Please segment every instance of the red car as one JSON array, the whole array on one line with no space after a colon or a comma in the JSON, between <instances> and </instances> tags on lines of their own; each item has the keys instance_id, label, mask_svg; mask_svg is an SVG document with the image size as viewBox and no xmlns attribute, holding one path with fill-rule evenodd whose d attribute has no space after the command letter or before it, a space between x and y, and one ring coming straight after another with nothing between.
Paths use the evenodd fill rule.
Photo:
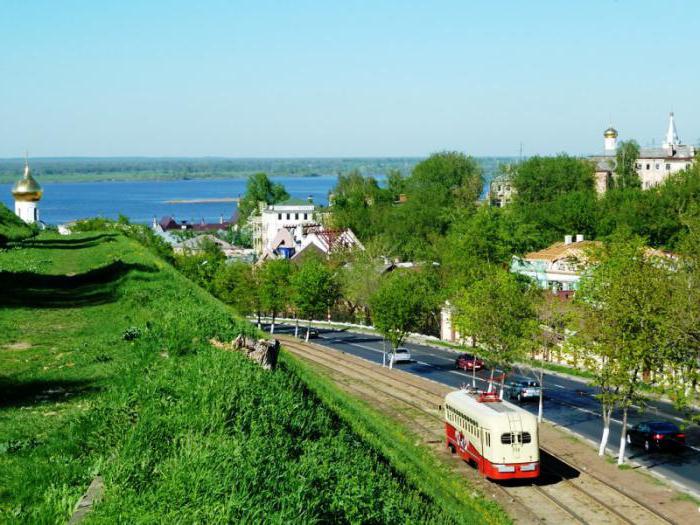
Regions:
<instances>
[{"instance_id":1,"label":"red car","mask_svg":"<svg viewBox=\"0 0 700 525\"><path fill-rule=\"evenodd\" d=\"M484 367L484 362L472 355L464 353L466 354L460 354L455 361L455 365L457 369L468 370L473 370L471 369L479 370Z\"/></svg>"}]
</instances>

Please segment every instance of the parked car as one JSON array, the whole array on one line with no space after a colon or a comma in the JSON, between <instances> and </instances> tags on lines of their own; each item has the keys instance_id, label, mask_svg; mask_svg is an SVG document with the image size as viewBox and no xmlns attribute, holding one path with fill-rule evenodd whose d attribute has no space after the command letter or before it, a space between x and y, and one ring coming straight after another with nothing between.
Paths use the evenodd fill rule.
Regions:
<instances>
[{"instance_id":1,"label":"parked car","mask_svg":"<svg viewBox=\"0 0 700 525\"><path fill-rule=\"evenodd\" d=\"M408 349L404 347L400 347L395 350L393 358L393 363L405 362L409 362L412 360L411 355Z\"/></svg>"},{"instance_id":2,"label":"parked car","mask_svg":"<svg viewBox=\"0 0 700 525\"><path fill-rule=\"evenodd\" d=\"M464 353L459 355L455 361L455 365L457 369L470 370L481 370L484 366L484 362L472 355Z\"/></svg>"},{"instance_id":3,"label":"parked car","mask_svg":"<svg viewBox=\"0 0 700 525\"><path fill-rule=\"evenodd\" d=\"M673 449L681 449L685 444L686 435L674 423L662 421L649 421L637 424L629 429L627 435L627 440L628 444L642 446L647 452L662 449L666 450Z\"/></svg>"},{"instance_id":4,"label":"parked car","mask_svg":"<svg viewBox=\"0 0 700 525\"><path fill-rule=\"evenodd\" d=\"M541 391L541 387L538 381L526 378L510 378L506 384L506 391L510 400L515 400L519 403L526 401L538 399Z\"/></svg>"}]
</instances>

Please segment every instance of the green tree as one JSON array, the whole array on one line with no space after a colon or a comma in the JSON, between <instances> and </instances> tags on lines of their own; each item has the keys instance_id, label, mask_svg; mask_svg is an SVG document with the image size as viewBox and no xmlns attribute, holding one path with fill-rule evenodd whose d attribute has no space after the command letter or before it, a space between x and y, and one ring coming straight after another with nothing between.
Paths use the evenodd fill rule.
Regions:
<instances>
[{"instance_id":1,"label":"green tree","mask_svg":"<svg viewBox=\"0 0 700 525\"><path fill-rule=\"evenodd\" d=\"M371 324L370 307L370 298L378 288L382 280L382 271L384 264L380 256L377 252L375 243L368 243L365 250L353 252L346 264L342 265L339 269L338 279L340 284L342 299L346 304L351 315L361 318L366 324Z\"/></svg>"},{"instance_id":2,"label":"green tree","mask_svg":"<svg viewBox=\"0 0 700 525\"><path fill-rule=\"evenodd\" d=\"M387 172L387 189L390 193L391 197L394 201L398 200L400 195L406 193L407 184L407 180L399 169L392 169Z\"/></svg>"},{"instance_id":3,"label":"green tree","mask_svg":"<svg viewBox=\"0 0 700 525\"><path fill-rule=\"evenodd\" d=\"M459 152L451 151L446 151L433 154L416 165L411 175L406 181L411 195L416 201L426 197L430 202L443 206L455 205L462 207L470 207L475 204L482 192L484 183L481 169L479 165L474 159Z\"/></svg>"},{"instance_id":4,"label":"green tree","mask_svg":"<svg viewBox=\"0 0 700 525\"><path fill-rule=\"evenodd\" d=\"M392 200L390 192L381 188L375 178L368 176L363 176L359 171L355 170L348 173L339 175L337 183L333 190L332 221L335 226L341 228L350 228L363 241L379 234L378 225L379 219L384 212L387 205L391 204Z\"/></svg>"},{"instance_id":5,"label":"green tree","mask_svg":"<svg viewBox=\"0 0 700 525\"><path fill-rule=\"evenodd\" d=\"M386 242L391 248L391 253L404 259L415 260L429 260L435 257L434 245L446 232L451 224L475 210L476 204L483 187L483 180L481 168L473 158L457 152L440 152L430 156L416 165L411 174L401 183L408 201L391 207L389 212L381 216L381 225L379 229Z\"/></svg>"},{"instance_id":6,"label":"green tree","mask_svg":"<svg viewBox=\"0 0 700 525\"><path fill-rule=\"evenodd\" d=\"M539 230L539 237L543 246L562 239L565 234L582 234L592 238L596 231L596 223L597 197L594 184L594 167L591 162L562 154L555 157L533 157L514 167L513 185L517 191L509 213L513 213L518 223L529 225L533 229Z\"/></svg>"},{"instance_id":7,"label":"green tree","mask_svg":"<svg viewBox=\"0 0 700 525\"><path fill-rule=\"evenodd\" d=\"M390 342L392 355L390 361L390 367L393 363L393 356L396 350L405 340L409 333L419 329L426 317L431 315L437 306L434 294L425 275L420 272L396 270L384 278L370 300L372 317L375 328Z\"/></svg>"},{"instance_id":8,"label":"green tree","mask_svg":"<svg viewBox=\"0 0 700 525\"><path fill-rule=\"evenodd\" d=\"M508 208L497 208L483 205L473 214L465 214L464 218L456 220L451 226L445 237L439 239L436 243L437 256L440 263L440 272L442 276L442 285L445 289L447 296L452 297L457 292L471 285L474 280L480 278L484 263L508 267L514 254L521 254L538 246L540 242L537 232L527 224L515 221L514 216Z\"/></svg>"},{"instance_id":9,"label":"green tree","mask_svg":"<svg viewBox=\"0 0 700 525\"><path fill-rule=\"evenodd\" d=\"M537 316L533 299L533 289L526 287L512 274L506 270L493 266L486 270L483 278L474 282L456 301L454 324L461 334L475 338L482 350L482 357L491 364L492 369L497 366L504 374L510 369L513 363L523 358L532 344L538 329ZM500 389L503 396L503 382Z\"/></svg>"},{"instance_id":10,"label":"green tree","mask_svg":"<svg viewBox=\"0 0 700 525\"><path fill-rule=\"evenodd\" d=\"M225 303L233 307L240 315L245 316L254 312L257 301L256 295L257 289L253 276L252 266L242 262L233 262L233 263L221 265L214 277L213 284L213 288L215 295Z\"/></svg>"},{"instance_id":11,"label":"green tree","mask_svg":"<svg viewBox=\"0 0 700 525\"><path fill-rule=\"evenodd\" d=\"M513 167L513 184L516 190L515 202L526 205L538 204L551 202L564 195L574 192L595 192L594 168L591 162L564 154L551 157L534 156Z\"/></svg>"},{"instance_id":12,"label":"green tree","mask_svg":"<svg viewBox=\"0 0 700 525\"><path fill-rule=\"evenodd\" d=\"M293 303L299 315L307 319L306 341L309 339L311 320L315 318L319 318L328 312L328 311L339 298L340 289L339 284L333 271L316 258L311 258L302 265L294 274L291 279L291 284L293 292Z\"/></svg>"},{"instance_id":13,"label":"green tree","mask_svg":"<svg viewBox=\"0 0 700 525\"><path fill-rule=\"evenodd\" d=\"M274 259L265 261L259 269L258 280L258 287L262 309L270 313L272 319L270 333L274 333L275 325L275 320L278 314L286 309L290 305L292 292L290 284L293 268L288 259Z\"/></svg>"},{"instance_id":14,"label":"green tree","mask_svg":"<svg viewBox=\"0 0 700 525\"><path fill-rule=\"evenodd\" d=\"M600 455L605 454L612 411L616 408L622 408L623 419L618 465L624 462L628 408L634 403L645 403L639 393L643 372L661 370L669 350L669 326L673 321L669 317L668 307L673 302L667 261L648 254L641 238L625 238L620 236L589 255L595 263L589 274L582 280L577 299L584 312L584 323L574 342L589 369L594 371L594 383L600 390L598 397L601 403L604 427L599 450Z\"/></svg>"},{"instance_id":15,"label":"green tree","mask_svg":"<svg viewBox=\"0 0 700 525\"><path fill-rule=\"evenodd\" d=\"M264 202L268 204L274 204L283 201L290 197L283 185L279 183L272 183L265 173L255 173L248 178L245 195L241 199L238 205L240 221L243 224L247 218L258 213L258 208L259 202Z\"/></svg>"},{"instance_id":16,"label":"green tree","mask_svg":"<svg viewBox=\"0 0 700 525\"><path fill-rule=\"evenodd\" d=\"M201 237L198 241L196 249L186 250L182 253L175 255L174 260L176 268L190 279L206 290L213 292L213 284L214 278L220 268L225 262L226 258L217 244L209 238Z\"/></svg>"},{"instance_id":17,"label":"green tree","mask_svg":"<svg viewBox=\"0 0 700 525\"><path fill-rule=\"evenodd\" d=\"M695 205L683 219L686 230L682 235L678 247L680 252L674 261L671 277L674 300L671 304L669 317L674 321L670 324L671 337L670 354L667 360L666 391L678 409L684 409L697 400L697 387L700 380L700 306L700 205ZM672 373L668 373L668 368L672 368Z\"/></svg>"},{"instance_id":18,"label":"green tree","mask_svg":"<svg viewBox=\"0 0 700 525\"><path fill-rule=\"evenodd\" d=\"M628 141L621 141L618 145L616 153L616 161L615 172L613 178L613 185L614 189L641 189L641 181L635 166L639 157L640 149L638 143L632 139Z\"/></svg>"}]
</instances>

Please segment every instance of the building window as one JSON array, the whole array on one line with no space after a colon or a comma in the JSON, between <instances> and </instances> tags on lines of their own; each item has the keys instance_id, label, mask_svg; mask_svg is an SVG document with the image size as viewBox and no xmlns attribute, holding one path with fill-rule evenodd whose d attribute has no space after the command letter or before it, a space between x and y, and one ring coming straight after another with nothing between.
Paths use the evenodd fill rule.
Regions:
<instances>
[{"instance_id":1,"label":"building window","mask_svg":"<svg viewBox=\"0 0 700 525\"><path fill-rule=\"evenodd\" d=\"M635 166L635 168L639 170L639 169L643 168L642 167L641 163L636 163Z\"/></svg>"},{"instance_id":2,"label":"building window","mask_svg":"<svg viewBox=\"0 0 700 525\"><path fill-rule=\"evenodd\" d=\"M657 162L655 165L655 169L657 170L661 167L660 166Z\"/></svg>"},{"instance_id":3,"label":"building window","mask_svg":"<svg viewBox=\"0 0 700 525\"><path fill-rule=\"evenodd\" d=\"M307 220L307 213L304 213L303 215L303 219L306 220Z\"/></svg>"},{"instance_id":4,"label":"building window","mask_svg":"<svg viewBox=\"0 0 700 525\"><path fill-rule=\"evenodd\" d=\"M646 169L649 170L651 168L651 164L647 163L646 165Z\"/></svg>"},{"instance_id":5,"label":"building window","mask_svg":"<svg viewBox=\"0 0 700 525\"><path fill-rule=\"evenodd\" d=\"M666 163L666 170L669 171L671 170L671 165L670 163Z\"/></svg>"},{"instance_id":6,"label":"building window","mask_svg":"<svg viewBox=\"0 0 700 525\"><path fill-rule=\"evenodd\" d=\"M287 213L286 215L286 219L289 220L290 220L291 215L289 214L291 213Z\"/></svg>"},{"instance_id":7,"label":"building window","mask_svg":"<svg viewBox=\"0 0 700 525\"><path fill-rule=\"evenodd\" d=\"M295 213L295 220L298 220L299 218L299 214L297 213Z\"/></svg>"},{"instance_id":8,"label":"building window","mask_svg":"<svg viewBox=\"0 0 700 525\"><path fill-rule=\"evenodd\" d=\"M278 220L281 221L282 219L282 214L280 213L278 213Z\"/></svg>"}]
</instances>

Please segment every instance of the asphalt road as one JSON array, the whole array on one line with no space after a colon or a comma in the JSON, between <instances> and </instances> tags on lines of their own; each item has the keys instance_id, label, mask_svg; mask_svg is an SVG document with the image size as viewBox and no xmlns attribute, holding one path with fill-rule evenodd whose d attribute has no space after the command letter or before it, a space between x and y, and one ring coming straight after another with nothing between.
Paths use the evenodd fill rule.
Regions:
<instances>
[{"instance_id":1,"label":"asphalt road","mask_svg":"<svg viewBox=\"0 0 700 525\"><path fill-rule=\"evenodd\" d=\"M594 398L595 390L583 381L555 374L545 373L543 384L545 389L544 416L549 422L570 430L598 444L602 431L602 421L599 402ZM660 452L647 453L638 447L627 447L626 457L700 495L700 428L694 425L686 429L688 445L683 451L674 453ZM402 370L451 386L458 387L472 382L472 373L455 369L455 351L408 343L413 362L394 365ZM320 329L318 338L312 339L314 343L355 355L376 363L382 363L384 343L382 337L334 329ZM639 408L630 411L628 418L630 426L642 421L665 420L680 423L683 416L669 404L661 401L650 401L643 411ZM621 428L621 413L613 413L608 449L618 453ZM490 370L482 370L477 373L477 387L485 388L490 374ZM523 408L537 414L537 402L523 403ZM276 331L282 333L293 333L293 327L276 325ZM515 370L514 374L531 375L530 370Z\"/></svg>"}]
</instances>

